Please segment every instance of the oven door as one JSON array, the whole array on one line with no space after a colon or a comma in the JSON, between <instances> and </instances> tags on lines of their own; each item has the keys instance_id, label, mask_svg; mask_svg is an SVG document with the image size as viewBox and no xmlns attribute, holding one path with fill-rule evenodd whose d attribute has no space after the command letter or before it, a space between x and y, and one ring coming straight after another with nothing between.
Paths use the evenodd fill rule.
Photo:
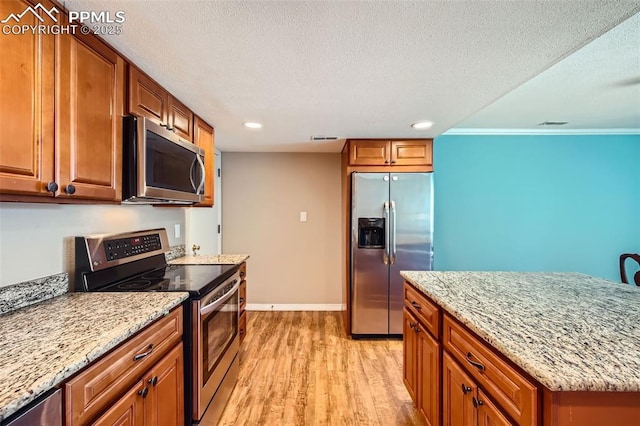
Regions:
<instances>
[{"instance_id":1,"label":"oven door","mask_svg":"<svg viewBox=\"0 0 640 426\"><path fill-rule=\"evenodd\" d=\"M194 338L193 383L194 390L193 409L194 420L201 419L239 350L238 324L239 292L240 277L237 272L215 290L200 300L193 302L193 311L194 331L198 330ZM221 291L225 292L223 296L219 297Z\"/></svg>"}]
</instances>

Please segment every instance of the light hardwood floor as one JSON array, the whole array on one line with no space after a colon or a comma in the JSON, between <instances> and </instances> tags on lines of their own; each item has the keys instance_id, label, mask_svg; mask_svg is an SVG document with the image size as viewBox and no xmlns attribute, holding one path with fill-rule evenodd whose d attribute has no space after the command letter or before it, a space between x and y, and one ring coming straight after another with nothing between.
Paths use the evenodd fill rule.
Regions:
<instances>
[{"instance_id":1,"label":"light hardwood floor","mask_svg":"<svg viewBox=\"0 0 640 426\"><path fill-rule=\"evenodd\" d=\"M220 425L422 425L421 420L402 382L402 342L398 340L351 340L344 335L339 312L248 312L247 337L240 352L241 367L238 381L220 421Z\"/></svg>"}]
</instances>

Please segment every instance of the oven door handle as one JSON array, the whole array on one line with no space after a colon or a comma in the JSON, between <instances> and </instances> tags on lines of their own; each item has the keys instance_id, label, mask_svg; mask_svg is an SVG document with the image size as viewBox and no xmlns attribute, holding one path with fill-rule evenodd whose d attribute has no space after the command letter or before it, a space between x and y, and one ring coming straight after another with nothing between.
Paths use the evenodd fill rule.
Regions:
<instances>
[{"instance_id":1,"label":"oven door handle","mask_svg":"<svg viewBox=\"0 0 640 426\"><path fill-rule=\"evenodd\" d=\"M223 304L229 300L238 289L240 284L240 280L238 278L231 282L235 284L230 291L223 297L201 307L200 310L200 316L206 315L214 311L218 308Z\"/></svg>"}]
</instances>

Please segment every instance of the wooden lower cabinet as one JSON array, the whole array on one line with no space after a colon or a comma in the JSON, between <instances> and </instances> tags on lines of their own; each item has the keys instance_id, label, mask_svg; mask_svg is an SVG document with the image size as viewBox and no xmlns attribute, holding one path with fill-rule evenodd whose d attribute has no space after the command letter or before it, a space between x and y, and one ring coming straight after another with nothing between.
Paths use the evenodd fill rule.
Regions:
<instances>
[{"instance_id":1,"label":"wooden lower cabinet","mask_svg":"<svg viewBox=\"0 0 640 426\"><path fill-rule=\"evenodd\" d=\"M177 308L84 369L65 384L65 422L66 426L95 425L143 425L147 426L168 425L181 425L184 420L184 357L182 340L182 308Z\"/></svg>"},{"instance_id":2,"label":"wooden lower cabinet","mask_svg":"<svg viewBox=\"0 0 640 426\"><path fill-rule=\"evenodd\" d=\"M239 342L241 345L246 337L247 327L247 318L246 307L247 303L246 298L247 291L246 272L246 261L240 265L239 270L240 276L242 280L239 287L239 322L238 326L239 330Z\"/></svg>"},{"instance_id":3,"label":"wooden lower cabinet","mask_svg":"<svg viewBox=\"0 0 640 426\"><path fill-rule=\"evenodd\" d=\"M97 426L128 425L143 425L147 426L180 425L184 419L184 382L183 367L184 359L182 342L162 359L145 375L143 380L139 381L132 387L119 399L97 420L93 424Z\"/></svg>"},{"instance_id":4,"label":"wooden lower cabinet","mask_svg":"<svg viewBox=\"0 0 640 426\"><path fill-rule=\"evenodd\" d=\"M123 426L140 426L144 425L145 418L144 401L141 395L145 387L143 381L139 381L136 386L132 387L129 391L109 408L98 420L93 423L94 426L110 426L114 425Z\"/></svg>"},{"instance_id":5,"label":"wooden lower cabinet","mask_svg":"<svg viewBox=\"0 0 640 426\"><path fill-rule=\"evenodd\" d=\"M477 391L477 397L474 406L477 406L477 424L480 426L508 426L516 424L508 420L506 416L504 416L498 408L484 392L480 388Z\"/></svg>"},{"instance_id":6,"label":"wooden lower cabinet","mask_svg":"<svg viewBox=\"0 0 640 426\"><path fill-rule=\"evenodd\" d=\"M442 381L443 403L443 425L448 426L471 426L476 424L476 413L474 409L472 397L477 391L477 386L473 380L454 362L446 352L443 356L443 370Z\"/></svg>"},{"instance_id":7,"label":"wooden lower cabinet","mask_svg":"<svg viewBox=\"0 0 640 426\"><path fill-rule=\"evenodd\" d=\"M404 351L403 379L406 387L417 408L428 426L465 426L514 425L498 406L479 386L473 375L459 364L453 355L444 350L448 347L443 344L439 337L447 338L448 334L446 330L442 333L441 328L443 313L441 309L409 284L405 284L404 295L404 325L403 329Z\"/></svg>"},{"instance_id":8,"label":"wooden lower cabinet","mask_svg":"<svg viewBox=\"0 0 640 426\"><path fill-rule=\"evenodd\" d=\"M443 426L466 426L515 425L506 418L495 404L448 354L443 353L443 381L442 385L443 401Z\"/></svg>"},{"instance_id":9,"label":"wooden lower cabinet","mask_svg":"<svg viewBox=\"0 0 640 426\"><path fill-rule=\"evenodd\" d=\"M404 340L404 361L403 372L405 385L427 425L434 426L440 424L440 344L431 336L427 330L406 308L403 315L404 324L403 328Z\"/></svg>"}]
</instances>

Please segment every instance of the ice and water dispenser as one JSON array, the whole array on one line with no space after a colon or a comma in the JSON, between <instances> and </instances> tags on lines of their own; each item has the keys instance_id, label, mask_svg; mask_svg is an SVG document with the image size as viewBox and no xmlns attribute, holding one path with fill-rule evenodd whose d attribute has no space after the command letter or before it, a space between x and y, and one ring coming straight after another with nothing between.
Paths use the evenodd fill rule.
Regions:
<instances>
[{"instance_id":1,"label":"ice and water dispenser","mask_svg":"<svg viewBox=\"0 0 640 426\"><path fill-rule=\"evenodd\" d=\"M358 218L358 248L380 249L385 247L385 218Z\"/></svg>"}]
</instances>

